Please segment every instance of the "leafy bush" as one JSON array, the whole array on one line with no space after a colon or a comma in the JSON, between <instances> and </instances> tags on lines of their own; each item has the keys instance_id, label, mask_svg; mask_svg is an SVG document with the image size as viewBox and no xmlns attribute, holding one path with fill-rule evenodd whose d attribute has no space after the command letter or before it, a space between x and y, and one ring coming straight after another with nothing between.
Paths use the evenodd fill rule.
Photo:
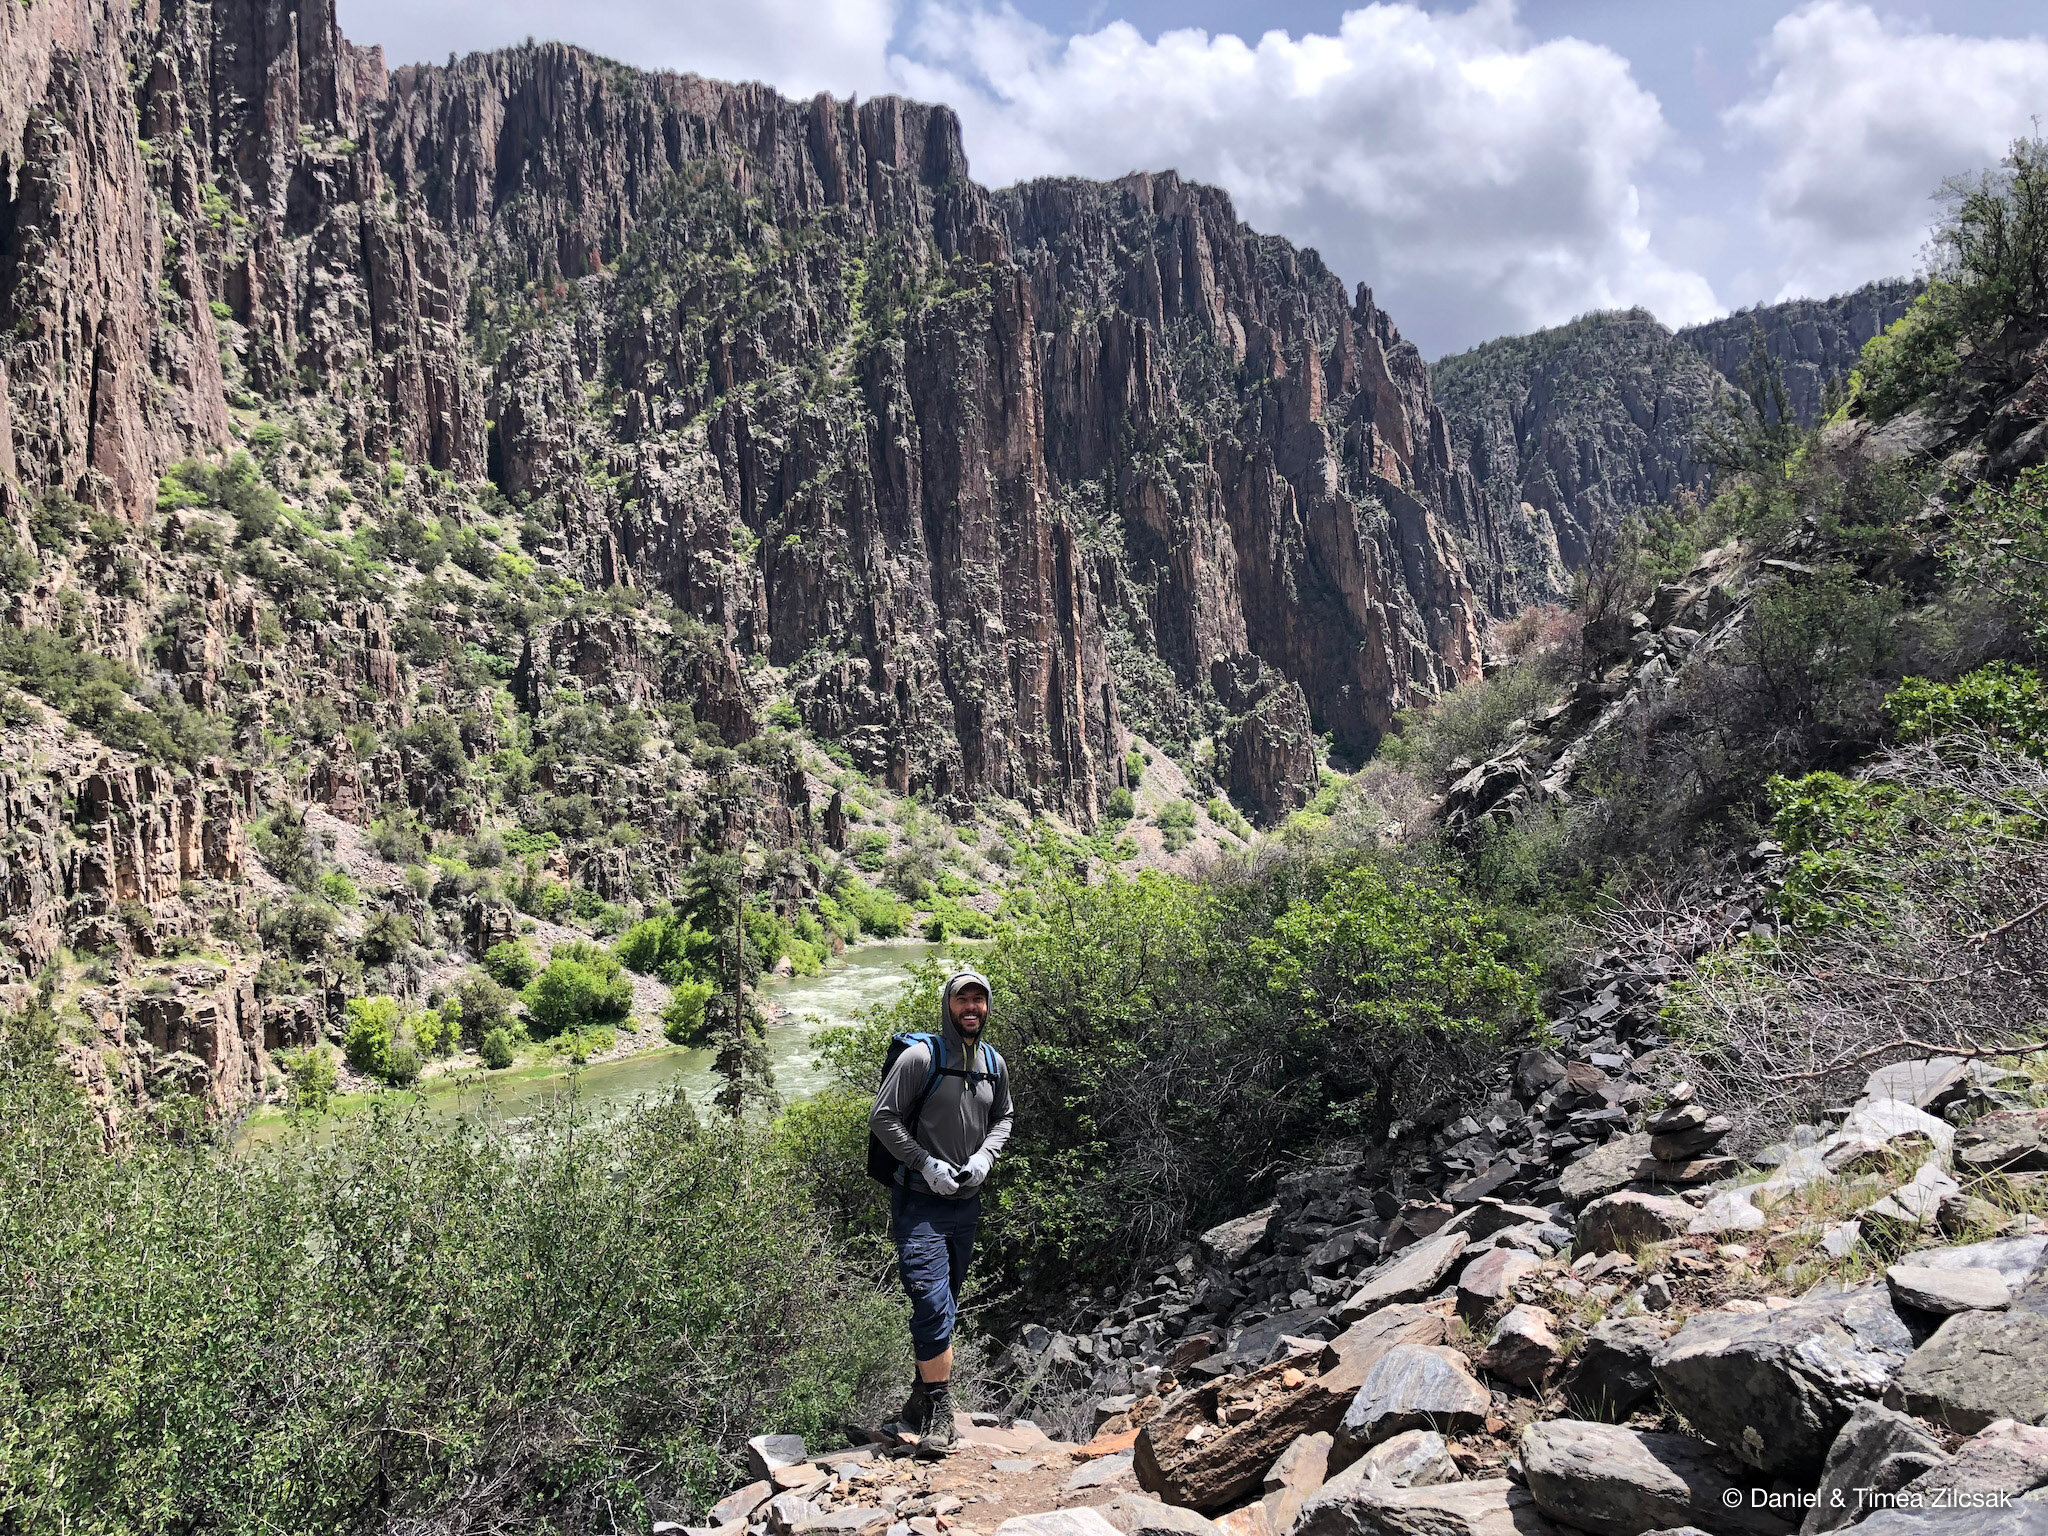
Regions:
<instances>
[{"instance_id":1,"label":"leafy bush","mask_svg":"<svg viewBox=\"0 0 2048 1536\"><path fill-rule=\"evenodd\" d=\"M1112 789L1104 804L1104 820L1113 826L1130 821L1136 812L1134 797L1129 788L1119 785Z\"/></svg>"},{"instance_id":2,"label":"leafy bush","mask_svg":"<svg viewBox=\"0 0 2048 1536\"><path fill-rule=\"evenodd\" d=\"M1162 833L1163 846L1168 853L1178 852L1189 842L1196 822L1196 807L1185 799L1167 802L1154 816L1153 820Z\"/></svg>"},{"instance_id":3,"label":"leafy bush","mask_svg":"<svg viewBox=\"0 0 2048 1536\"><path fill-rule=\"evenodd\" d=\"M521 995L530 1017L532 1032L541 1039L592 1025L618 1023L631 1012L633 989L615 954L580 940L556 946L548 965L526 985Z\"/></svg>"},{"instance_id":4,"label":"leafy bush","mask_svg":"<svg viewBox=\"0 0 2048 1536\"><path fill-rule=\"evenodd\" d=\"M2035 466L2022 472L2009 489L1981 486L1960 513L1951 558L1958 583L1985 591L2012 616L2036 648L2048 650L2048 515L2048 466Z\"/></svg>"},{"instance_id":5,"label":"leafy bush","mask_svg":"<svg viewBox=\"0 0 2048 1536\"><path fill-rule=\"evenodd\" d=\"M532 979L538 968L538 963L524 940L514 938L502 941L489 947L482 958L481 965L488 978L502 986L516 992L524 988Z\"/></svg>"},{"instance_id":6,"label":"leafy bush","mask_svg":"<svg viewBox=\"0 0 2048 1536\"><path fill-rule=\"evenodd\" d=\"M1893 418L1944 386L1958 370L1957 345L1961 334L1950 286L1937 281L1915 298L1903 316L1865 343L1850 380L1850 409L1860 409L1879 423Z\"/></svg>"},{"instance_id":7,"label":"leafy bush","mask_svg":"<svg viewBox=\"0 0 2048 1536\"><path fill-rule=\"evenodd\" d=\"M512 1065L514 1058L514 1049L512 1037L509 1031L503 1028L488 1030L482 1037L479 1048L481 1059L486 1067L493 1070L501 1070Z\"/></svg>"},{"instance_id":8,"label":"leafy bush","mask_svg":"<svg viewBox=\"0 0 2048 1536\"><path fill-rule=\"evenodd\" d=\"M2048 696L2036 671L2006 663L1994 663L1947 684L1911 677L1885 699L1885 707L1904 741L1923 741L1967 731L2033 757L2048 759Z\"/></svg>"},{"instance_id":9,"label":"leafy bush","mask_svg":"<svg viewBox=\"0 0 2048 1536\"><path fill-rule=\"evenodd\" d=\"M10 1431L0 1438L0 1508L31 1513L29 1527L86 1531L645 1530L655 1519L698 1519L727 1484L748 1435L789 1431L826 1447L848 1420L872 1422L907 1367L901 1299L871 1266L828 1247L821 1218L774 1146L740 1126L700 1127L681 1094L600 1123L555 1106L520 1127L518 1143L487 1116L350 1115L325 1139L302 1137L248 1156L142 1136L118 1158L103 1155L99 1125L48 1045L9 1024L0 1032L0 1338L0 1392Z\"/></svg>"},{"instance_id":10,"label":"leafy bush","mask_svg":"<svg viewBox=\"0 0 2048 1536\"><path fill-rule=\"evenodd\" d=\"M1407 767L1439 789L1456 776L1455 765L1461 762L1468 766L1488 759L1508 743L1510 724L1524 722L1553 700L1563 679L1559 652L1533 649L1519 659L1485 677L1445 693L1432 703L1404 709L1396 716L1395 733L1381 742L1381 755L1397 765Z\"/></svg>"},{"instance_id":11,"label":"leafy bush","mask_svg":"<svg viewBox=\"0 0 2048 1536\"><path fill-rule=\"evenodd\" d=\"M326 1047L317 1045L280 1053L278 1058L286 1079L289 1106L294 1114L320 1115L326 1111L338 1082L338 1075L332 1056Z\"/></svg>"},{"instance_id":12,"label":"leafy bush","mask_svg":"<svg viewBox=\"0 0 2048 1536\"><path fill-rule=\"evenodd\" d=\"M903 936L908 930L913 914L906 904L850 875L834 892L834 900L840 911L855 925L854 935L864 934L878 938L894 938Z\"/></svg>"},{"instance_id":13,"label":"leafy bush","mask_svg":"<svg viewBox=\"0 0 2048 1536\"><path fill-rule=\"evenodd\" d=\"M473 969L457 985L453 999L459 1010L462 1039L467 1043L480 1047L485 1036L493 1031L508 1029L512 1023L511 1007L514 995L491 976Z\"/></svg>"},{"instance_id":14,"label":"leafy bush","mask_svg":"<svg viewBox=\"0 0 2048 1536\"><path fill-rule=\"evenodd\" d=\"M670 998L663 1011L662 1018L665 1037L672 1043L692 1046L706 1043L707 1005L715 990L711 981L691 978L680 981L672 986Z\"/></svg>"},{"instance_id":15,"label":"leafy bush","mask_svg":"<svg viewBox=\"0 0 2048 1536\"><path fill-rule=\"evenodd\" d=\"M350 998L346 1005L346 1023L344 1037L344 1054L351 1067L365 1075L383 1077L386 1073L398 1035L402 1012L396 1000L388 996Z\"/></svg>"}]
</instances>

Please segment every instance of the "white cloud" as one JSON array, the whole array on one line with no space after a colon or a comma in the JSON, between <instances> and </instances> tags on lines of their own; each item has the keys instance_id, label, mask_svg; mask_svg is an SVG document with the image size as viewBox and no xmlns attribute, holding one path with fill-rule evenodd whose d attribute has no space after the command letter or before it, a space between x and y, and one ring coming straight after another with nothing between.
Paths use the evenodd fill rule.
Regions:
<instances>
[{"instance_id":1,"label":"white cloud","mask_svg":"<svg viewBox=\"0 0 2048 1536\"><path fill-rule=\"evenodd\" d=\"M382 44L390 64L441 61L449 55L513 45L526 37L570 41L599 54L646 69L675 69L719 79L764 81L799 99L825 90L837 95L877 93L891 88L885 52L898 20L898 0L606 0L574 6L556 0L339 0L339 18L344 35L361 44Z\"/></svg>"},{"instance_id":2,"label":"white cloud","mask_svg":"<svg viewBox=\"0 0 2048 1536\"><path fill-rule=\"evenodd\" d=\"M1840 291L1875 276L1913 271L1938 209L1929 197L1946 177L1991 166L2048 102L2048 39L1976 38L1918 30L1877 16L1867 5L1818 0L1779 20L1760 51L1761 88L1725 114L1736 133L1764 144L1772 160L1761 181L1761 218L1779 253L1783 296Z\"/></svg>"},{"instance_id":3,"label":"white cloud","mask_svg":"<svg viewBox=\"0 0 2048 1536\"><path fill-rule=\"evenodd\" d=\"M929 0L890 62L903 90L959 109L976 178L997 185L1039 174L1116 175L1131 169L1172 169L1228 188L1249 223L1315 246L1346 281L1361 280L1429 353L1558 321L1589 309L1643 303L1675 326L1718 311L1707 280L1653 251L1644 171L1671 146L1659 104L1614 51L1571 38L1535 43L1517 23L1512 0L1483 0L1464 13L1429 14L1410 4L1375 4L1345 13L1335 35L1268 33L1254 41L1188 29L1147 39L1125 22L1063 39L1005 7L992 11Z\"/></svg>"}]
</instances>

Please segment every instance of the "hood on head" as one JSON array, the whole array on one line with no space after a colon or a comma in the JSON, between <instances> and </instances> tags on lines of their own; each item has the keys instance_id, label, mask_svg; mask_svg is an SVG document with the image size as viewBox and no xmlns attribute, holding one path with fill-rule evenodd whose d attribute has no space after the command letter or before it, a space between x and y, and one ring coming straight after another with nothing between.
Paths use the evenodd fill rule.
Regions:
<instances>
[{"instance_id":1,"label":"hood on head","mask_svg":"<svg viewBox=\"0 0 2048 1536\"><path fill-rule=\"evenodd\" d=\"M964 969L953 974L947 981L942 989L939 1000L939 1020L941 1032L955 1032L950 1011L950 1000L956 990L970 984L979 985L991 998L990 1014L993 1014L993 989L985 976L976 971Z\"/></svg>"}]
</instances>

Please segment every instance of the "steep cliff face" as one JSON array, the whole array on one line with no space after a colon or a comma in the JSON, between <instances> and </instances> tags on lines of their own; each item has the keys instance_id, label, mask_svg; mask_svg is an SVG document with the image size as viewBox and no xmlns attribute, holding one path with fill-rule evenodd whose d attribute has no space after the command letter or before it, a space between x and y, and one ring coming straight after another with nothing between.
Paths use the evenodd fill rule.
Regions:
<instances>
[{"instance_id":1,"label":"steep cliff face","mask_svg":"<svg viewBox=\"0 0 2048 1536\"><path fill-rule=\"evenodd\" d=\"M1628 514L1667 504L1680 491L1705 491L1712 475L1700 452L1700 436L1747 379L1758 336L1782 376L1793 417L1804 427L1818 420L1826 390L1847 377L1865 341L1901 316L1920 285L1895 279L1832 298L1759 307L1674 333L1642 309L1590 315L1559 328L1491 342L1434 364L1430 376L1450 423L1453 463L1470 478L1454 482L1448 503L1473 586L1491 613L1506 616L1533 602L1559 601L1604 537Z\"/></svg>"},{"instance_id":2,"label":"steep cliff face","mask_svg":"<svg viewBox=\"0 0 2048 1536\"><path fill-rule=\"evenodd\" d=\"M1820 418L1824 394L1852 371L1864 344L1901 317L1923 285L1916 280L1893 279L1873 282L1851 292L1824 299L1791 301L1737 312L1722 319L1677 331L1677 338L1700 353L1728 380L1739 383L1750 360L1754 336L1760 333L1782 376L1792 414L1801 426L1810 427Z\"/></svg>"},{"instance_id":3,"label":"steep cliff face","mask_svg":"<svg viewBox=\"0 0 2048 1536\"><path fill-rule=\"evenodd\" d=\"M1187 743L1228 722L1207 676L1214 661L1252 653L1301 686L1318 728L1361 753L1406 698L1472 674L1477 612L1444 520L1457 474L1424 365L1362 289L1350 297L1314 256L1244 229L1224 195L1168 176L1037 184L993 196L970 181L951 112L902 101L789 103L764 88L640 73L552 44L395 72L340 37L327 3L123 8L56 0L8 15L0 144L10 188L0 294L16 476L33 495L57 488L140 520L166 462L225 440L229 409L309 395L339 407L342 447L376 465L391 456L497 486L557 533L549 558L584 582L658 591L710 628L729 656L789 669L804 722L897 786L949 797L992 793L1088 819L1120 773L1123 721L1135 707L1157 738Z\"/></svg>"}]
</instances>

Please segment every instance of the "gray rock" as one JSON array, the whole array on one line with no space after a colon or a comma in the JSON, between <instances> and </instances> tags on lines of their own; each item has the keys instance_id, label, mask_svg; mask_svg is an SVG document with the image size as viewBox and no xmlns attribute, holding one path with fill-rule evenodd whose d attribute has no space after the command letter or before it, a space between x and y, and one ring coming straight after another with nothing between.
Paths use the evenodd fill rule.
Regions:
<instances>
[{"instance_id":1,"label":"gray rock","mask_svg":"<svg viewBox=\"0 0 2048 1536\"><path fill-rule=\"evenodd\" d=\"M1399 1488L1363 1479L1340 1486L1336 1479L1306 1507L1291 1536L1565 1536L1537 1507L1527 1491L1504 1479Z\"/></svg>"},{"instance_id":2,"label":"gray rock","mask_svg":"<svg viewBox=\"0 0 2048 1536\"><path fill-rule=\"evenodd\" d=\"M1650 1136L1637 1133L1617 1137L1566 1168L1559 1176L1560 1194L1565 1203L1576 1210L1593 1200L1628 1187L1636 1179L1638 1165L1650 1158Z\"/></svg>"},{"instance_id":3,"label":"gray rock","mask_svg":"<svg viewBox=\"0 0 2048 1536\"><path fill-rule=\"evenodd\" d=\"M1442 1432L1463 1433L1482 1426L1491 1400L1488 1392L1471 1374L1463 1355L1453 1349L1441 1346L1396 1345L1373 1362L1337 1429L1339 1453L1349 1457L1410 1428L1434 1428Z\"/></svg>"},{"instance_id":4,"label":"gray rock","mask_svg":"<svg viewBox=\"0 0 2048 1536\"><path fill-rule=\"evenodd\" d=\"M1520 1097L1532 1101L1549 1088L1565 1080L1567 1073L1566 1063L1554 1053L1540 1049L1528 1049L1517 1058L1515 1069L1516 1083Z\"/></svg>"},{"instance_id":5,"label":"gray rock","mask_svg":"<svg viewBox=\"0 0 2048 1536\"><path fill-rule=\"evenodd\" d=\"M2048 1486L2048 1429L2023 1425L2011 1420L1998 1420L1960 1447L1952 1460L1916 1479L1909 1487L1928 1507L1957 1501L1961 1497L2003 1496L2011 1500Z\"/></svg>"},{"instance_id":6,"label":"gray rock","mask_svg":"<svg viewBox=\"0 0 2048 1536\"><path fill-rule=\"evenodd\" d=\"M1762 1230L1769 1219L1756 1207L1745 1188L1717 1191L1709 1197L1687 1226L1687 1234L1716 1236Z\"/></svg>"},{"instance_id":7,"label":"gray rock","mask_svg":"<svg viewBox=\"0 0 2048 1536\"><path fill-rule=\"evenodd\" d=\"M2048 1536L2048 1504L2027 1500L2000 1507L1960 1507L1884 1510L1868 1518L1854 1528L1863 1536Z\"/></svg>"},{"instance_id":8,"label":"gray rock","mask_svg":"<svg viewBox=\"0 0 2048 1536\"><path fill-rule=\"evenodd\" d=\"M1013 1517L1004 1521L995 1528L994 1536L1117 1536L1117 1528L1097 1509L1085 1505L1077 1508L1052 1510Z\"/></svg>"},{"instance_id":9,"label":"gray rock","mask_svg":"<svg viewBox=\"0 0 2048 1536\"><path fill-rule=\"evenodd\" d=\"M1220 1224L1204 1232L1199 1241L1202 1252L1211 1262L1225 1269L1234 1269L1264 1240L1268 1226L1278 1207L1267 1208Z\"/></svg>"},{"instance_id":10,"label":"gray rock","mask_svg":"<svg viewBox=\"0 0 2048 1536\"><path fill-rule=\"evenodd\" d=\"M2015 1293L2048 1270L2048 1233L1995 1239L1971 1244L1921 1250L1906 1255L1901 1262L1916 1266L1941 1269L1962 1268L1984 1268L1998 1273Z\"/></svg>"},{"instance_id":11,"label":"gray rock","mask_svg":"<svg viewBox=\"0 0 2048 1536\"><path fill-rule=\"evenodd\" d=\"M816 1514L792 1527L790 1536L855 1536L859 1533L886 1531L891 1522L891 1511L878 1507L850 1507Z\"/></svg>"},{"instance_id":12,"label":"gray rock","mask_svg":"<svg viewBox=\"0 0 2048 1536\"><path fill-rule=\"evenodd\" d=\"M768 1478L774 1470L799 1464L808 1459L804 1439L796 1435L762 1435L750 1438L745 1444L746 1458L750 1469L757 1478Z\"/></svg>"},{"instance_id":13,"label":"gray rock","mask_svg":"<svg viewBox=\"0 0 2048 1536\"><path fill-rule=\"evenodd\" d=\"M1909 1181L1860 1211L1857 1216L1866 1233L1874 1229L1896 1235L1931 1228L1937 1224L1942 1202L1961 1192L1958 1183L1933 1161L1922 1166Z\"/></svg>"},{"instance_id":14,"label":"gray rock","mask_svg":"<svg viewBox=\"0 0 2048 1536\"><path fill-rule=\"evenodd\" d=\"M1817 1505L1809 1511L1801 1529L1808 1536L1845 1527L1881 1506L1877 1503L1950 1460L1941 1447L1914 1419L1875 1403L1859 1403L1831 1446L1819 1481Z\"/></svg>"},{"instance_id":15,"label":"gray rock","mask_svg":"<svg viewBox=\"0 0 2048 1536\"><path fill-rule=\"evenodd\" d=\"M1930 1152L1937 1163L1946 1167L1955 1139L1955 1128L1910 1104L1892 1098L1869 1101L1848 1115L1835 1135L1820 1144L1824 1160L1829 1144L1862 1138L1878 1141L1898 1155L1923 1155Z\"/></svg>"},{"instance_id":16,"label":"gray rock","mask_svg":"<svg viewBox=\"0 0 2048 1536\"><path fill-rule=\"evenodd\" d=\"M1460 1475L1444 1437L1433 1430L1415 1429L1394 1436L1371 1449L1347 1471L1396 1487L1428 1486L1457 1481Z\"/></svg>"},{"instance_id":17,"label":"gray rock","mask_svg":"<svg viewBox=\"0 0 2048 1536\"><path fill-rule=\"evenodd\" d=\"M1327 1431L1298 1436L1277 1459L1262 1479L1263 1505L1269 1528L1275 1533L1284 1533L1291 1527L1303 1506L1325 1483L1334 1439Z\"/></svg>"},{"instance_id":18,"label":"gray rock","mask_svg":"<svg viewBox=\"0 0 2048 1536\"><path fill-rule=\"evenodd\" d=\"M1539 1387L1556 1367L1562 1351L1551 1312L1533 1305L1518 1305L1509 1310L1496 1326L1478 1363L1483 1370L1503 1380L1529 1387Z\"/></svg>"},{"instance_id":19,"label":"gray rock","mask_svg":"<svg viewBox=\"0 0 2048 1536\"><path fill-rule=\"evenodd\" d=\"M1963 1434L1973 1434L2002 1417L2035 1424L2048 1412L2048 1316L2019 1307L2007 1312L1971 1311L1952 1316L1906 1361L1886 1401Z\"/></svg>"},{"instance_id":20,"label":"gray rock","mask_svg":"<svg viewBox=\"0 0 2048 1536\"><path fill-rule=\"evenodd\" d=\"M1608 1317L1587 1333L1562 1384L1566 1397L1579 1412L1590 1417L1617 1420L1624 1418L1657 1390L1651 1361L1664 1342L1660 1332L1641 1317Z\"/></svg>"},{"instance_id":21,"label":"gray rock","mask_svg":"<svg viewBox=\"0 0 2048 1536\"><path fill-rule=\"evenodd\" d=\"M1167 1504L1141 1494L1125 1493L1098 1507L1100 1513L1121 1536L1216 1536L1217 1528L1213 1522L1193 1510Z\"/></svg>"},{"instance_id":22,"label":"gray rock","mask_svg":"<svg viewBox=\"0 0 2048 1536\"><path fill-rule=\"evenodd\" d=\"M1134 1454L1131 1450L1100 1457L1085 1463L1075 1471L1065 1484L1065 1492L1077 1492L1101 1486L1133 1472Z\"/></svg>"},{"instance_id":23,"label":"gray rock","mask_svg":"<svg viewBox=\"0 0 2048 1536\"><path fill-rule=\"evenodd\" d=\"M1666 1400L1680 1405L1694 1428L1762 1473L1794 1475L1818 1471L1838 1431L1859 1400L1880 1396L1898 1374L1913 1346L1913 1337L1882 1286L1866 1285L1853 1290L1818 1292L1782 1309L1756 1313L1713 1312L1696 1315L1658 1350L1652 1371Z\"/></svg>"},{"instance_id":24,"label":"gray rock","mask_svg":"<svg viewBox=\"0 0 2048 1536\"><path fill-rule=\"evenodd\" d=\"M1672 1240L1686 1234L1697 1213L1693 1207L1683 1200L1631 1191L1622 1191L1590 1201L1578 1215L1576 1246L1580 1252L1606 1253L1643 1244Z\"/></svg>"},{"instance_id":25,"label":"gray rock","mask_svg":"<svg viewBox=\"0 0 2048 1536\"><path fill-rule=\"evenodd\" d=\"M1919 1311L1944 1316L1973 1310L2002 1311L2009 1307L2013 1296L2004 1278L1992 1269L1972 1267L1941 1268L1899 1263L1887 1269L1886 1278L1895 1302Z\"/></svg>"},{"instance_id":26,"label":"gray rock","mask_svg":"<svg viewBox=\"0 0 2048 1536\"><path fill-rule=\"evenodd\" d=\"M1423 1239L1368 1273L1363 1284L1345 1303L1338 1313L1339 1321L1347 1325L1389 1304L1419 1300L1435 1291L1468 1245L1462 1233L1449 1232Z\"/></svg>"},{"instance_id":27,"label":"gray rock","mask_svg":"<svg viewBox=\"0 0 2048 1536\"><path fill-rule=\"evenodd\" d=\"M1553 1518L1598 1536L1636 1536L1649 1529L1692 1523L1743 1536L1788 1536L1792 1524L1774 1511L1753 1509L1743 1498L1731 1510L1724 1497L1738 1485L1716 1465L1711 1447L1682 1435L1638 1432L1625 1427L1577 1420L1555 1420L1527 1425L1519 1440L1519 1457L1536 1505Z\"/></svg>"},{"instance_id":28,"label":"gray rock","mask_svg":"<svg viewBox=\"0 0 2048 1536\"><path fill-rule=\"evenodd\" d=\"M708 1513L709 1524L715 1527L749 1520L757 1510L774 1496L774 1488L768 1480L757 1480L738 1489L713 1504Z\"/></svg>"},{"instance_id":29,"label":"gray rock","mask_svg":"<svg viewBox=\"0 0 2048 1536\"><path fill-rule=\"evenodd\" d=\"M1457 1303L1458 1311L1469 1317L1481 1317L1509 1297L1515 1282L1540 1269L1543 1265L1534 1255L1512 1248L1495 1248L1486 1251L1465 1266L1459 1277Z\"/></svg>"},{"instance_id":30,"label":"gray rock","mask_svg":"<svg viewBox=\"0 0 2048 1536\"><path fill-rule=\"evenodd\" d=\"M1979 1172L2020 1172L2048 1170L2048 1109L1998 1109L1975 1120L1959 1134L1956 1156L1961 1165Z\"/></svg>"},{"instance_id":31,"label":"gray rock","mask_svg":"<svg viewBox=\"0 0 2048 1536\"><path fill-rule=\"evenodd\" d=\"M1864 1096L1869 1101L1892 1100L1909 1104L1922 1110L1934 1110L1965 1090L1969 1081L1968 1063L1961 1058L1941 1056L1897 1063L1874 1071L1867 1078Z\"/></svg>"}]
</instances>

